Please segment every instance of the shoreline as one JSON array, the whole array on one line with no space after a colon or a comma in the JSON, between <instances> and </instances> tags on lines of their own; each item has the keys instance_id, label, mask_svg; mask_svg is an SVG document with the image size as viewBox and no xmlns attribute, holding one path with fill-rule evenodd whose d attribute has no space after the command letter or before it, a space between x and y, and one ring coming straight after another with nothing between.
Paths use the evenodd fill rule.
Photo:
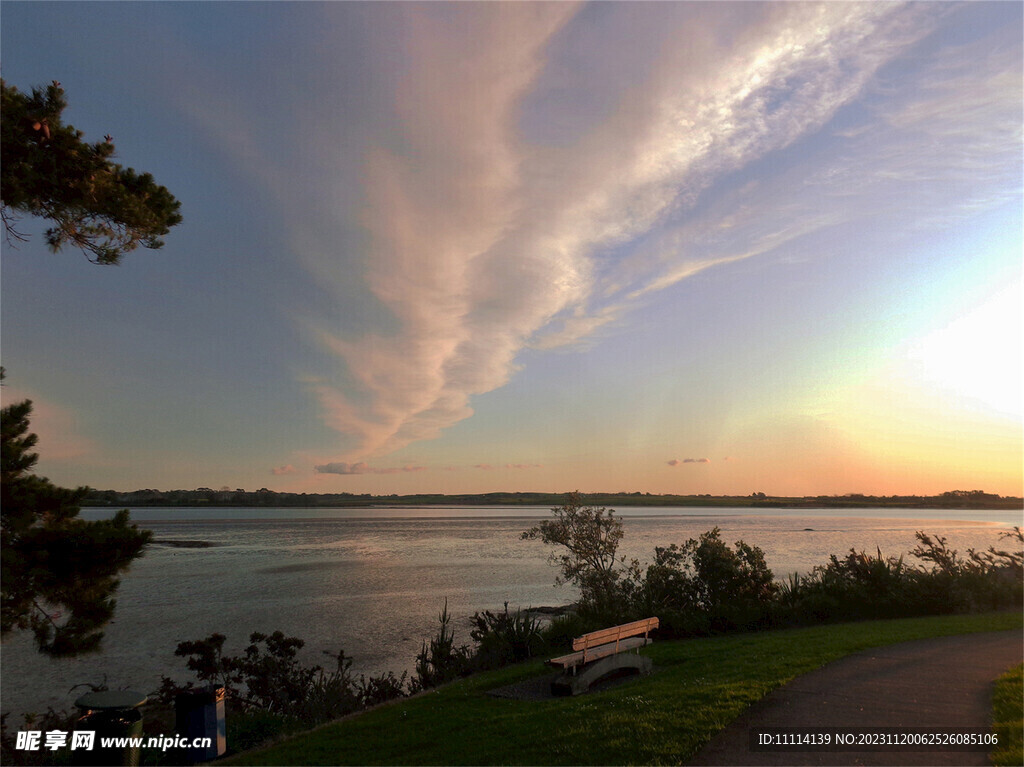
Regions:
<instances>
[{"instance_id":1,"label":"shoreline","mask_svg":"<svg viewBox=\"0 0 1024 767\"><path fill-rule=\"evenodd\" d=\"M568 498L567 494L531 492L501 492L481 494L416 494L388 496L343 493L331 494L280 493L263 489L256 492L234 491L215 491L204 488L197 490L176 490L170 491L142 490L126 492L93 490L81 504L82 508L127 507L175 507L188 508L241 507L399 509L404 508L523 507L549 507L561 505ZM853 509L857 508L963 510L1024 510L1024 499L1012 496L1005 497L978 491L953 491L937 495L909 495L871 496L862 494L802 496L773 496L757 493L746 496L681 495L641 493L582 493L581 497L585 504L593 506L707 508Z\"/></svg>"}]
</instances>

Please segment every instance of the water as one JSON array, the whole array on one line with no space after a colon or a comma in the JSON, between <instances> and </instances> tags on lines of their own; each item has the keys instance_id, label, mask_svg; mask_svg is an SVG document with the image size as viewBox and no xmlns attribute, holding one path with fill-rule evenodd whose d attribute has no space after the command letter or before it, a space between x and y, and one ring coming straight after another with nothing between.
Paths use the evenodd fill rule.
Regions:
<instances>
[{"instance_id":1,"label":"water","mask_svg":"<svg viewBox=\"0 0 1024 767\"><path fill-rule=\"evenodd\" d=\"M219 632L228 635L227 652L241 651L252 631L281 631L307 640L304 656L308 662L331 662L320 652L344 649L357 673L411 671L422 640L436 632L438 614L446 600L460 641L470 643L467 618L478 610L499 610L506 599L513 607L569 604L576 596L571 586L553 587L556 570L548 561L549 551L538 541L520 541L520 533L551 513L546 508L430 508L395 509L133 509L131 518L154 533L155 541L202 541L213 545L204 549L153 545L122 580L115 619L107 628L102 653L82 658L51 660L36 652L28 635L15 635L3 644L0 710L17 712L69 707L78 693L67 692L76 683L106 681L113 688L126 686L145 692L157 689L162 674L184 681L190 678L183 660L172 655L177 643ZM728 544L740 539L762 548L775 576L806 570L854 547L896 555L915 548L914 530L943 534L960 551L997 544L999 531L1021 522L1021 511L845 509L840 510L621 508L626 533L619 553L645 561L651 558L654 547L680 543L718 525ZM81 516L92 520L110 515L107 509L85 509Z\"/></svg>"}]
</instances>

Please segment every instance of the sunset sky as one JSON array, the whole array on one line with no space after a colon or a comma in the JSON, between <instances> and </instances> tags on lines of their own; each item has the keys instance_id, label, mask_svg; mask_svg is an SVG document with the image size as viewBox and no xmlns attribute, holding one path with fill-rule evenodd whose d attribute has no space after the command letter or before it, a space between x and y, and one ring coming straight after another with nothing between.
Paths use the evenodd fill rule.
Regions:
<instances>
[{"instance_id":1,"label":"sunset sky","mask_svg":"<svg viewBox=\"0 0 1024 767\"><path fill-rule=\"evenodd\" d=\"M633 491L728 494L936 493L957 488L1022 494L1022 5L1018 3L220 3L2 3L1 70L6 82L23 90L59 79L71 103L64 116L92 141L112 133L120 163L150 172L182 202L183 220L160 251L136 250L118 267L94 267L76 250L48 253L36 222L21 221L32 241L2 248L3 402L32 397L42 473L59 484L109 489L227 487L303 492Z\"/></svg>"}]
</instances>

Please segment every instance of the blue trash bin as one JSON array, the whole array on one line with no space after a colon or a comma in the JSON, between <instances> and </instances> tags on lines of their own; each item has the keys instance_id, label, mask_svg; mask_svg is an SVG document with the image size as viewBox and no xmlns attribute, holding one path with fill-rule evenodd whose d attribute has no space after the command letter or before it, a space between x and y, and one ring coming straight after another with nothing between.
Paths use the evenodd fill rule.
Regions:
<instances>
[{"instance_id":1,"label":"blue trash bin","mask_svg":"<svg viewBox=\"0 0 1024 767\"><path fill-rule=\"evenodd\" d=\"M209 738L209 746L187 747L185 751L186 757L194 763L211 760L223 755L226 751L225 692L225 688L211 685L178 694L175 698L176 733L194 743L198 738Z\"/></svg>"}]
</instances>

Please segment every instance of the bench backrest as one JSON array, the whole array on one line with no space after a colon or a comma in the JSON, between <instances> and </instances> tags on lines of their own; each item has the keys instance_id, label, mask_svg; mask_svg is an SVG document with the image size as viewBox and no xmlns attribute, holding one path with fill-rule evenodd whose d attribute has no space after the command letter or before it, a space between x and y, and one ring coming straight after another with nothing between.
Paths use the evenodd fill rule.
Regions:
<instances>
[{"instance_id":1,"label":"bench backrest","mask_svg":"<svg viewBox=\"0 0 1024 767\"><path fill-rule=\"evenodd\" d=\"M573 649L577 651L615 642L628 637L642 635L646 636L652 630L658 628L659 622L658 617L653 617L585 634L573 640Z\"/></svg>"}]
</instances>

